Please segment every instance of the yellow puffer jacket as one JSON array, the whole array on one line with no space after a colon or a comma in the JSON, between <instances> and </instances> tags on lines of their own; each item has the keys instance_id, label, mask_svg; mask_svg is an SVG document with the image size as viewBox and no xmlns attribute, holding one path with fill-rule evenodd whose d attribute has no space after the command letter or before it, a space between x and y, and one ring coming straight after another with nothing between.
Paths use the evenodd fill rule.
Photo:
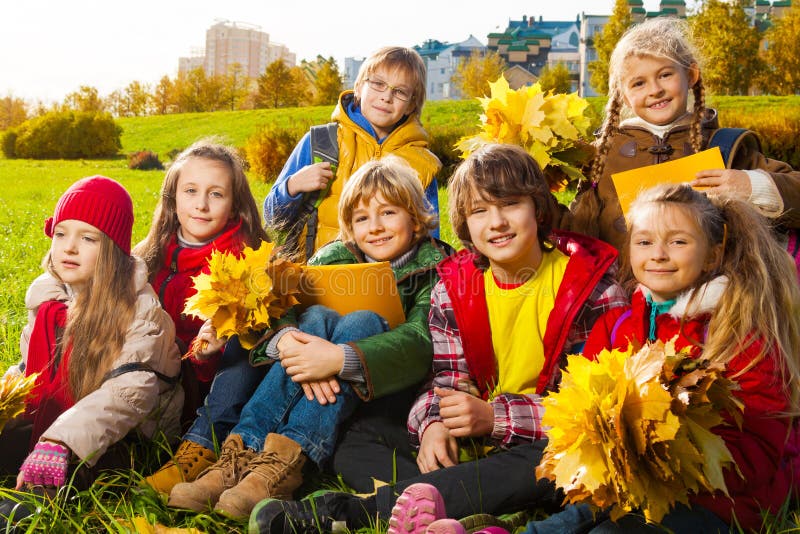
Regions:
<instances>
[{"instance_id":1,"label":"yellow puffer jacket","mask_svg":"<svg viewBox=\"0 0 800 534\"><path fill-rule=\"evenodd\" d=\"M387 136L381 144L368 132L355 123L345 112L354 97L353 90L342 92L331 117L339 126L337 135L339 150L338 169L328 195L323 199L318 209L318 226L315 244L315 250L335 239L339 233L338 216L338 204L342 189L348 178L364 163L390 153L403 158L418 172L424 190L430 184L441 167L440 160L428 149L429 137L416 115L410 117Z\"/></svg>"}]
</instances>

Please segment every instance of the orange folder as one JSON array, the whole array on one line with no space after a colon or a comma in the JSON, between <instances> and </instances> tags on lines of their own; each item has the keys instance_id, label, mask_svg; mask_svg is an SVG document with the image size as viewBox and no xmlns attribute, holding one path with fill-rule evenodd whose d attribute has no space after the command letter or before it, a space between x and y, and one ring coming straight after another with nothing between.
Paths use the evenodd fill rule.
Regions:
<instances>
[{"instance_id":1,"label":"orange folder","mask_svg":"<svg viewBox=\"0 0 800 534\"><path fill-rule=\"evenodd\" d=\"M406 321L394 274L388 262L377 262L340 265L306 266L300 285L299 306L301 310L315 304L325 305L343 315L357 310L370 310L385 318L391 329Z\"/></svg>"},{"instance_id":2,"label":"orange folder","mask_svg":"<svg viewBox=\"0 0 800 534\"><path fill-rule=\"evenodd\" d=\"M627 215L629 206L641 191L662 183L687 183L694 179L697 172L710 169L724 169L725 167L719 148L715 147L697 153L693 155L662 163L638 168L618 173L612 174L611 178L615 186L623 214Z\"/></svg>"}]
</instances>

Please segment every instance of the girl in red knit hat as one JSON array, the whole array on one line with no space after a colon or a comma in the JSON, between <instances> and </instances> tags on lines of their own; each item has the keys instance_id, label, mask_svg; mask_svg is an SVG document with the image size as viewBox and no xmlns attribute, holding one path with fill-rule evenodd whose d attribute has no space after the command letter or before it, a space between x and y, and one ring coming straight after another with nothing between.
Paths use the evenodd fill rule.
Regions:
<instances>
[{"instance_id":1,"label":"girl in red knit hat","mask_svg":"<svg viewBox=\"0 0 800 534\"><path fill-rule=\"evenodd\" d=\"M46 221L45 232L53 241L42 265L47 271L33 281L25 297L28 320L21 337L21 361L6 372L27 375L38 373L32 397L24 414L10 423L0 436L0 475L18 473L17 487L56 488L64 485L71 469L76 469L74 481L79 486L90 484L99 469L131 465L126 445L136 435L149 437L158 432L177 434L183 393L179 383L180 361L173 323L159 304L157 296L147 281L146 264L130 255L133 209L130 194L117 182L99 175L77 181L59 199L53 216ZM0 516L6 515L8 502L1 502ZM15 517L23 515L18 506Z\"/></svg>"},{"instance_id":2,"label":"girl in red knit hat","mask_svg":"<svg viewBox=\"0 0 800 534\"><path fill-rule=\"evenodd\" d=\"M196 338L205 342L205 348L194 351L184 363L183 387L187 395L182 417L184 428L191 423L173 459L153 476L147 478L147 482L158 491L168 494L172 486L216 461L216 445L224 440L228 432L238 421L239 411L263 377L263 369L253 369L236 339L228 344L218 340L211 323L183 313L185 300L195 293L192 278L207 268L209 258L214 250L238 253L248 246L256 248L267 238L262 226L260 213L250 189L240 158L232 148L206 139L197 142L182 152L167 171L148 235L133 251L147 262L150 280L164 308L174 320L182 355ZM230 380L245 394L241 399L228 395L224 380ZM203 399L211 392L212 381L218 384L214 392L220 397L211 402Z\"/></svg>"}]
</instances>

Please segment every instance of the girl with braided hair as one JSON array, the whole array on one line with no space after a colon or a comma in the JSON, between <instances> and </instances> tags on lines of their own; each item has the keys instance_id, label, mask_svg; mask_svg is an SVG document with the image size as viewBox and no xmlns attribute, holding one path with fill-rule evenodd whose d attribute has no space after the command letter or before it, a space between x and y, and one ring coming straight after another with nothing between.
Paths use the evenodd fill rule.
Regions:
<instances>
[{"instance_id":1,"label":"girl with braided hair","mask_svg":"<svg viewBox=\"0 0 800 534\"><path fill-rule=\"evenodd\" d=\"M686 21L667 17L658 17L632 27L625 33L616 46L609 63L609 89L604 123L600 127L595 145L597 153L591 167L590 180L584 183L571 207L572 218L562 227L598 237L619 249L623 246L626 229L625 222L611 175L639 167L660 163L693 154L706 148L714 132L719 129L716 111L706 107L700 60L688 37ZM698 173L690 185L708 187L710 193L723 194L749 202L759 211L784 229L796 230L800 225L800 174L786 163L766 158L754 145L744 144L735 151L729 169L708 169Z\"/></svg>"}]
</instances>

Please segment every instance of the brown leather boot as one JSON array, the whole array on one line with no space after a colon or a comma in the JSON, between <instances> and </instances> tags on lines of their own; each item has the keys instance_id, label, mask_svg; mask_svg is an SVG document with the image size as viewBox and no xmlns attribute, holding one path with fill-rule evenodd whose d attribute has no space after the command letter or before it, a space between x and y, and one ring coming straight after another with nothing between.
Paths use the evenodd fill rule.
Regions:
<instances>
[{"instance_id":1,"label":"brown leather boot","mask_svg":"<svg viewBox=\"0 0 800 534\"><path fill-rule=\"evenodd\" d=\"M235 518L246 518L258 502L267 498L290 500L294 491L303 483L302 470L307 458L298 443L282 435L271 433L266 438L263 452L259 453L251 460L244 477L236 486L223 492L213 510Z\"/></svg>"},{"instance_id":2,"label":"brown leather boot","mask_svg":"<svg viewBox=\"0 0 800 534\"><path fill-rule=\"evenodd\" d=\"M145 482L161 494L168 496L175 485L182 482L193 482L200 473L217 461L217 456L213 451L191 441L186 440L181 442L173 457L152 475L145 478Z\"/></svg>"},{"instance_id":3,"label":"brown leather boot","mask_svg":"<svg viewBox=\"0 0 800 534\"><path fill-rule=\"evenodd\" d=\"M223 444L218 461L201 473L194 482L175 484L170 494L168 505L172 507L194 510L198 512L210 509L215 505L219 497L226 489L234 487L241 478L251 458L255 456L255 451L244 447L241 436L237 434L230 434Z\"/></svg>"}]
</instances>

